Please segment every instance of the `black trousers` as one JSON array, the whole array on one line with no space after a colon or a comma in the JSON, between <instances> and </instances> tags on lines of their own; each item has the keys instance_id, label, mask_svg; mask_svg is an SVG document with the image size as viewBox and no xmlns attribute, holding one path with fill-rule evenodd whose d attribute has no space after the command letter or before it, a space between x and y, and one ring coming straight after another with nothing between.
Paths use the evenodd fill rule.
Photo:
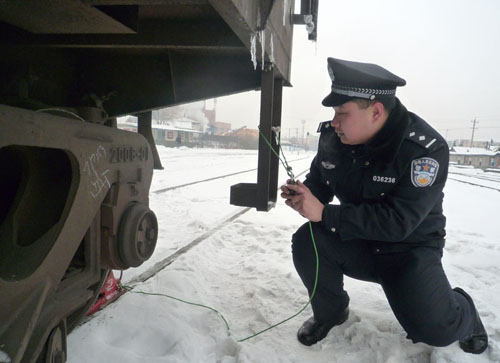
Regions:
<instances>
[{"instance_id":1,"label":"black trousers","mask_svg":"<svg viewBox=\"0 0 500 363\"><path fill-rule=\"evenodd\" d=\"M316 292L311 304L316 321L326 322L335 320L349 304L349 297L343 286L343 275L357 279L380 284L397 319L407 333L407 337L414 342L423 342L433 346L446 346L467 336L473 329L475 310L464 296L452 290L441 265L442 249L433 247L403 247L397 253L393 249L389 252L365 240L355 240L343 241L335 234L328 232L320 223L313 223L313 232L319 256L319 274ZM310 232L309 223L305 223L292 237L292 249L294 266L311 296L315 282L316 258Z\"/></svg>"}]
</instances>

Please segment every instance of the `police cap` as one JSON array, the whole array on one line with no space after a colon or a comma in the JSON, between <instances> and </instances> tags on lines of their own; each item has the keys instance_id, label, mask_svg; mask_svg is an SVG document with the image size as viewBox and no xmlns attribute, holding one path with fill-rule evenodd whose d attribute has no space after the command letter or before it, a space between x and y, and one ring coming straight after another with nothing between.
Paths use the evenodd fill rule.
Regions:
<instances>
[{"instance_id":1,"label":"police cap","mask_svg":"<svg viewBox=\"0 0 500 363\"><path fill-rule=\"evenodd\" d=\"M328 70L332 83L331 93L323 99L322 104L328 107L333 107L338 106L350 101L355 98L370 100L390 99L395 97L396 87L405 85L406 81L383 68L374 64L349 61L332 58L328 58Z\"/></svg>"}]
</instances>

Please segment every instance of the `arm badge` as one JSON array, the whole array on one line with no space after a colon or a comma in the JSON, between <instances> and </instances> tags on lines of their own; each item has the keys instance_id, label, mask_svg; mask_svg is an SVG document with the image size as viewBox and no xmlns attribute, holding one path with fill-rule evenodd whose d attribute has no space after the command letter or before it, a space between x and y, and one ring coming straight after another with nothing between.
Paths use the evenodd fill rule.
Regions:
<instances>
[{"instance_id":1,"label":"arm badge","mask_svg":"<svg viewBox=\"0 0 500 363\"><path fill-rule=\"evenodd\" d=\"M411 168L411 181L415 187L424 187L431 186L434 182L437 176L439 168L439 163L435 160L431 158L423 157L412 161Z\"/></svg>"}]
</instances>

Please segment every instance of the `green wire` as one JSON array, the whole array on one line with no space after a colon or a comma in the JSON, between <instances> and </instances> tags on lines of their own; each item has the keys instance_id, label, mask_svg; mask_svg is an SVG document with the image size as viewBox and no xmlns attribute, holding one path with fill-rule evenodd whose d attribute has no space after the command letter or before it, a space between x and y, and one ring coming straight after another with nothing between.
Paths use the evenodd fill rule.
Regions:
<instances>
[{"instance_id":1,"label":"green wire","mask_svg":"<svg viewBox=\"0 0 500 363\"><path fill-rule=\"evenodd\" d=\"M279 155L274 149L271 144L267 139L263 133L261 131L259 126L258 128L259 132L262 137L267 144L269 146L271 150L277 157L282 164L288 174L290 175L289 173L292 169L288 164L285 157L283 152L281 149L281 144L279 144L279 147L282 153L284 160L284 162Z\"/></svg>"},{"instance_id":2,"label":"green wire","mask_svg":"<svg viewBox=\"0 0 500 363\"><path fill-rule=\"evenodd\" d=\"M315 295L319 273L319 256L312 228L312 223L309 221L310 232L316 258L316 262L315 281L312 293L306 305L295 314L250 336L236 341L239 342L243 342L259 335L284 323L294 318L304 311L308 307ZM187 304L205 308L217 313L225 323L228 335L231 336L229 324L221 312L211 307L202 304L190 302L167 294L155 293L140 291L133 291L133 287L127 286L123 286L127 291L138 294L150 295L164 297L176 300ZM288 173L291 169L286 161L284 162L260 130L259 127L259 132L272 151L278 158L286 169ZM279 147L284 158L284 154L281 148L281 143Z\"/></svg>"},{"instance_id":3,"label":"green wire","mask_svg":"<svg viewBox=\"0 0 500 363\"><path fill-rule=\"evenodd\" d=\"M312 224L313 223L309 222L310 231L314 249L315 250L316 260L315 282L314 284L313 291L306 305L295 314L289 317L254 334L242 339L237 340L237 342L242 342L250 339L261 334L282 324L294 318L304 311L308 307L312 300L315 294L317 286L319 271L319 257L313 233L312 228ZM205 308L210 310L218 314L220 318L224 321L227 330L228 336L231 336L230 327L227 321L221 312L211 307L202 304L190 302L170 295L158 293L154 293L141 291L133 291L133 287L127 286L123 286L127 291L138 294L150 295L164 297L179 301L187 304Z\"/></svg>"},{"instance_id":4,"label":"green wire","mask_svg":"<svg viewBox=\"0 0 500 363\"><path fill-rule=\"evenodd\" d=\"M315 294L317 286L319 271L319 257L314 237L312 229L312 225L310 221L309 223L310 231L314 249L316 257L316 262L315 281L312 293L309 300L304 307L295 314L284 320L267 328L256 333L250 336L243 339L238 340L238 342L242 342L252 338L265 332L286 322L294 318L304 311L308 307L312 300Z\"/></svg>"},{"instance_id":5,"label":"green wire","mask_svg":"<svg viewBox=\"0 0 500 363\"><path fill-rule=\"evenodd\" d=\"M190 302L181 299L170 295L158 293L154 293L141 291L133 291L133 287L127 286L123 286L127 291L138 294L150 295L157 296L166 297L172 299L191 305L202 307L210 310L216 313L221 317L225 324L228 332L229 337L230 335L230 329L229 325L227 321L224 317L222 313L221 313L217 310L211 307L202 304Z\"/></svg>"}]
</instances>

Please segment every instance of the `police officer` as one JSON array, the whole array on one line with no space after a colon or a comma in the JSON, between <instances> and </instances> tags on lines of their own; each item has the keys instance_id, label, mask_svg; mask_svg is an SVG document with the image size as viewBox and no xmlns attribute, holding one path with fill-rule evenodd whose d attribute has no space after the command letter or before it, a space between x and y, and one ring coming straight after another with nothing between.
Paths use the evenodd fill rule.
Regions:
<instances>
[{"instance_id":1,"label":"police officer","mask_svg":"<svg viewBox=\"0 0 500 363\"><path fill-rule=\"evenodd\" d=\"M312 345L324 338L333 327L343 323L348 317L349 296L343 288L343 275L380 284L396 317L413 342L423 342L433 346L446 346L458 340L461 348L467 352L479 354L487 348L488 338L472 299L465 291L459 288L452 289L442 268L441 261L445 239L445 218L442 212L443 190L447 177L449 151L444 138L418 116L408 111L395 96L396 88L406 84L405 80L377 65L328 58L328 69L332 84L331 93L321 102L325 107L334 107L335 115L332 121L323 122L319 128L321 134L317 153L304 182L290 183L281 187L284 202L310 221L319 254L319 276L315 294L311 303L313 314L298 331L298 340L305 345ZM316 276L316 259L308 222L293 235L292 246L294 266L311 296ZM335 195L341 205L330 203Z\"/></svg>"}]
</instances>

